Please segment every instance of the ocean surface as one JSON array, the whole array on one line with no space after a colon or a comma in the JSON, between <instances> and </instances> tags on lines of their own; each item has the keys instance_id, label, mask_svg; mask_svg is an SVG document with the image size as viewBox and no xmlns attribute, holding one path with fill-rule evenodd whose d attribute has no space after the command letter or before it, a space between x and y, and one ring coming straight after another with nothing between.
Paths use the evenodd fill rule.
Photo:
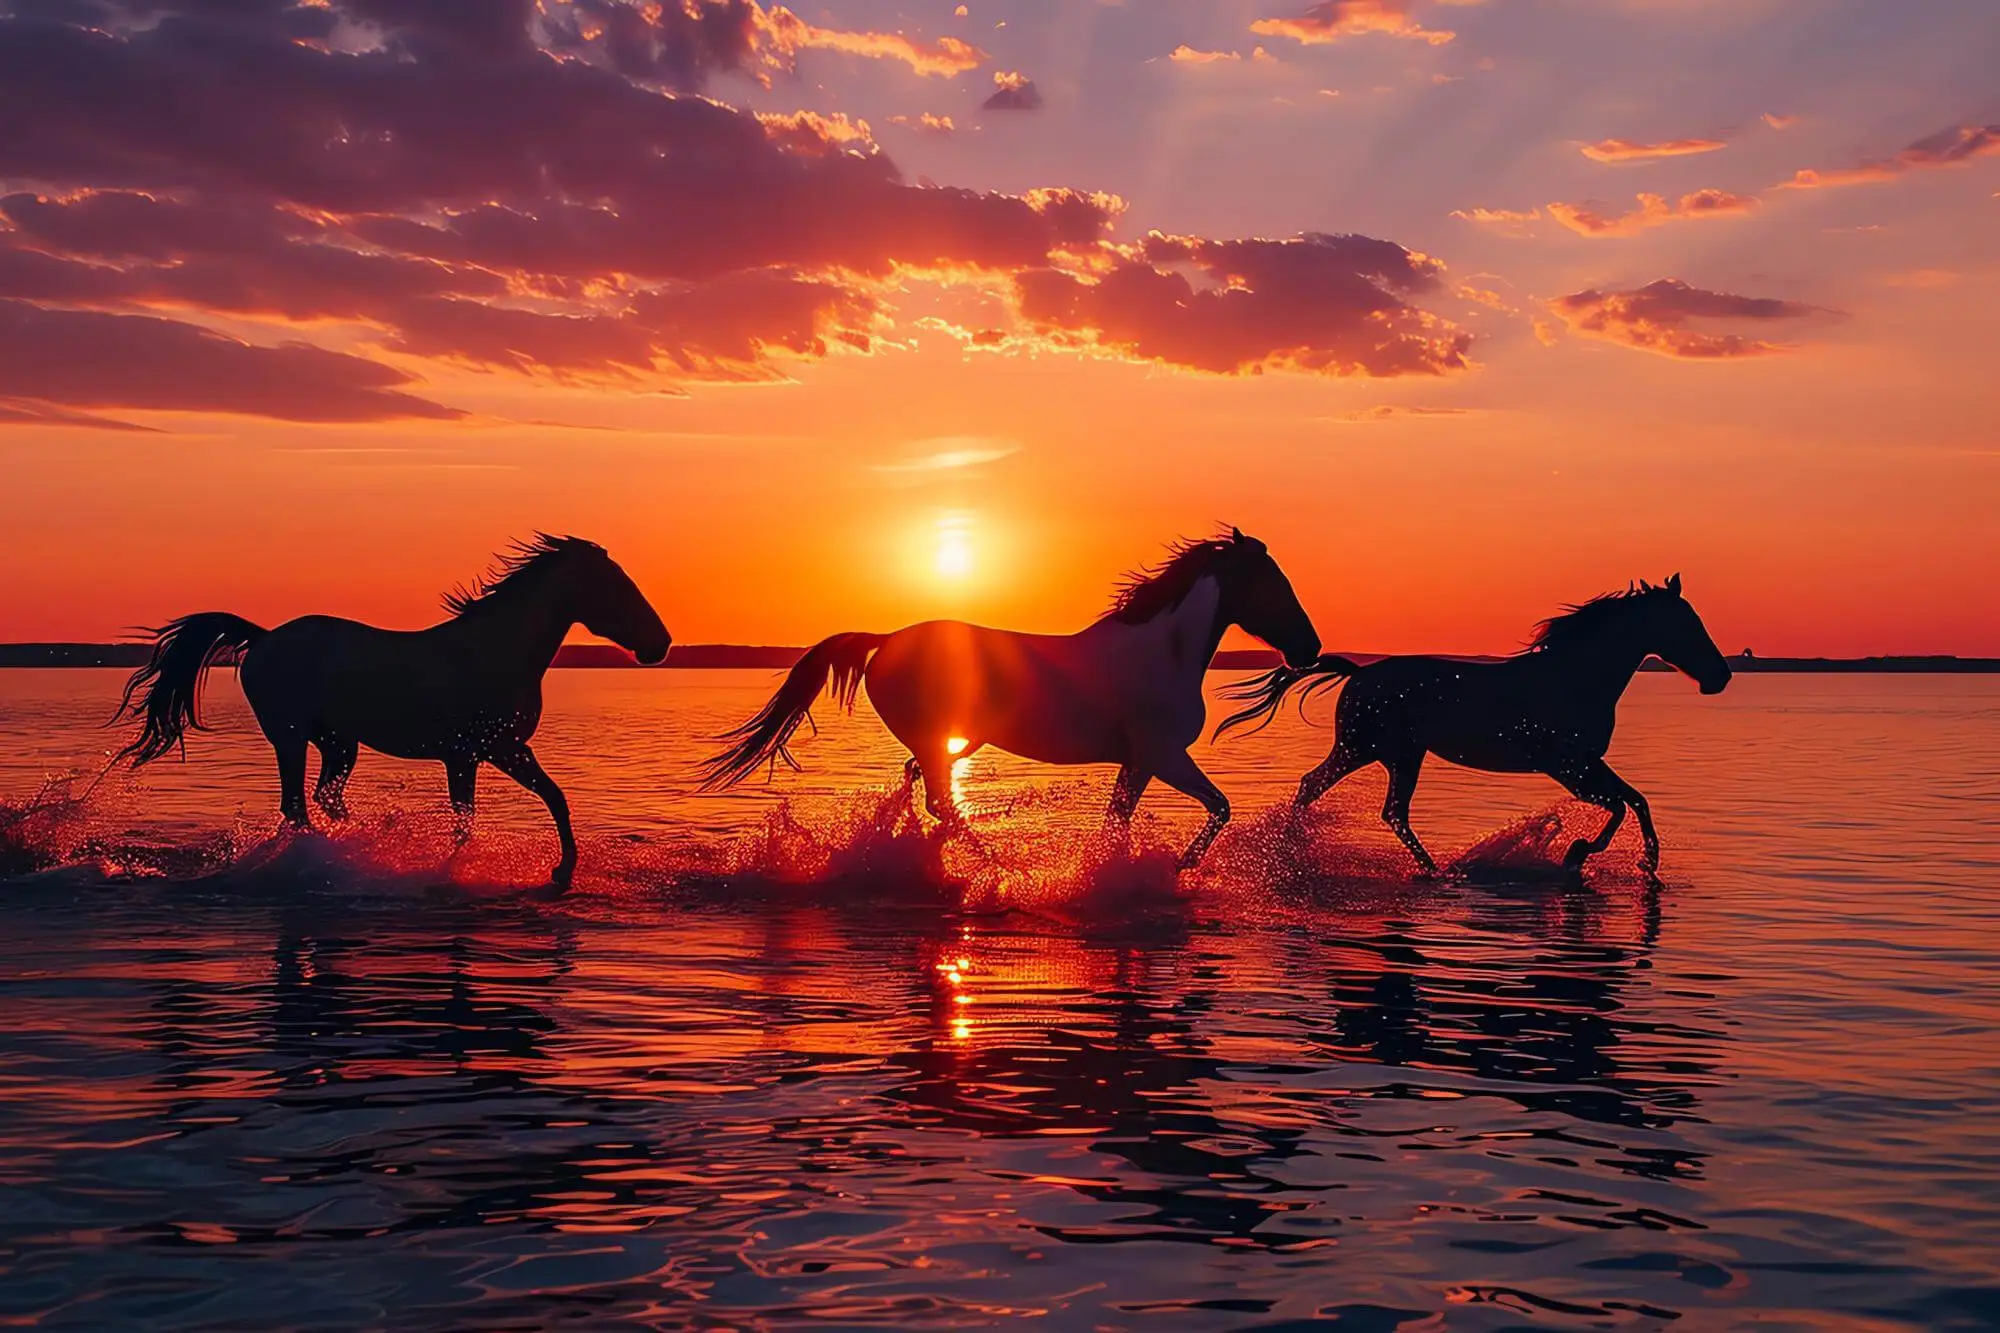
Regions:
<instances>
[{"instance_id":1,"label":"ocean surface","mask_svg":"<svg viewBox=\"0 0 2000 1333\"><path fill-rule=\"evenodd\" d=\"M1478 1329L1543 1328L1991 1329L2000 1326L2000 678L1744 676L1714 699L1675 676L1640 676L1625 699L1611 762L1651 799L1666 843L1661 886L1637 873L1632 829L1579 881L1551 868L1572 830L1600 819L1546 783L1427 765L1413 820L1453 877L1422 883L1378 819L1380 771L1359 774L1302 823L1281 808L1330 735L1296 720L1197 752L1238 813L1202 870L1177 877L1171 855L1200 823L1193 803L1155 788L1128 855L1095 839L1111 773L1040 769L987 751L960 766L973 832L941 843L912 819L893 745L870 715L822 710L797 772L716 797L690 791L706 738L754 709L774 683L767 672L553 672L538 752L576 807L583 867L568 899L536 900L555 842L541 807L489 770L474 843L453 854L440 769L363 754L341 830L275 842L274 768L226 671L184 762L101 779L120 672L0 671L0 1324L59 1329L902 1327Z\"/></svg>"}]
</instances>

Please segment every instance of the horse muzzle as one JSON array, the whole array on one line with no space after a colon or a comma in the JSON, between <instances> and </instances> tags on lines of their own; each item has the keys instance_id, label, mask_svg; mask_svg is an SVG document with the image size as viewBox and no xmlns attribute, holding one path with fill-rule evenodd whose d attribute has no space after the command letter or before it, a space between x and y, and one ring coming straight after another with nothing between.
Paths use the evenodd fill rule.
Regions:
<instances>
[{"instance_id":1,"label":"horse muzzle","mask_svg":"<svg viewBox=\"0 0 2000 1333\"><path fill-rule=\"evenodd\" d=\"M637 661L642 665L651 666L660 664L667 658L671 645L671 637L663 634L656 645L650 644L643 648L632 650Z\"/></svg>"},{"instance_id":2,"label":"horse muzzle","mask_svg":"<svg viewBox=\"0 0 2000 1333\"><path fill-rule=\"evenodd\" d=\"M1713 675L1698 681L1700 693L1704 695L1715 695L1724 691L1733 679L1733 673L1726 668L1718 675Z\"/></svg>"}]
</instances>

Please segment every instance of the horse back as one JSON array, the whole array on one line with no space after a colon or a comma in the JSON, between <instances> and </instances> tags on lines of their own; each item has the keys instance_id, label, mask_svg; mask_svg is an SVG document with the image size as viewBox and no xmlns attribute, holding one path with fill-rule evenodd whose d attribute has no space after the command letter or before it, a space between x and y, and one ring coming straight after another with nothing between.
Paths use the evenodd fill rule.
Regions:
<instances>
[{"instance_id":1,"label":"horse back","mask_svg":"<svg viewBox=\"0 0 2000 1333\"><path fill-rule=\"evenodd\" d=\"M1121 712L1130 703L1130 684L1120 662L1079 635L1046 635L994 629L953 621L932 621L910 626L888 637L869 665L865 679L870 700L889 728L907 743L944 728L1044 763L1120 762L1123 751Z\"/></svg>"},{"instance_id":2,"label":"horse back","mask_svg":"<svg viewBox=\"0 0 2000 1333\"><path fill-rule=\"evenodd\" d=\"M1486 663L1428 656L1382 658L1357 672L1342 692L1335 719L1339 731L1378 748L1421 746L1449 761L1490 771L1538 771L1559 759L1582 755L1602 756L1609 743L1616 710L1600 708L1595 698L1542 668L1543 664L1526 655Z\"/></svg>"},{"instance_id":3,"label":"horse back","mask_svg":"<svg viewBox=\"0 0 2000 1333\"><path fill-rule=\"evenodd\" d=\"M539 718L539 685L524 689L518 666L467 651L439 626L419 631L390 630L339 617L313 615L285 622L251 647L242 664L243 690L267 733L277 727L351 739L386 753L413 758L434 758L462 751L496 735L496 721L516 740L531 735Z\"/></svg>"}]
</instances>

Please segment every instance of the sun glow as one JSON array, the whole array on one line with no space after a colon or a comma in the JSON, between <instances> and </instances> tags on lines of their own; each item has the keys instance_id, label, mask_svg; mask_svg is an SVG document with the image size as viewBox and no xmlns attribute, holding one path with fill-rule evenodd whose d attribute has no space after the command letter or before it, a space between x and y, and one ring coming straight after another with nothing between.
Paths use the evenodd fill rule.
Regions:
<instances>
[{"instance_id":1,"label":"sun glow","mask_svg":"<svg viewBox=\"0 0 2000 1333\"><path fill-rule=\"evenodd\" d=\"M954 736L949 738L946 743L946 748L949 755L956 756L964 752L969 743L968 738Z\"/></svg>"},{"instance_id":2,"label":"sun glow","mask_svg":"<svg viewBox=\"0 0 2000 1333\"><path fill-rule=\"evenodd\" d=\"M933 570L938 578L952 582L964 581L974 573L975 564L970 515L963 512L950 512L938 516L933 551Z\"/></svg>"}]
</instances>

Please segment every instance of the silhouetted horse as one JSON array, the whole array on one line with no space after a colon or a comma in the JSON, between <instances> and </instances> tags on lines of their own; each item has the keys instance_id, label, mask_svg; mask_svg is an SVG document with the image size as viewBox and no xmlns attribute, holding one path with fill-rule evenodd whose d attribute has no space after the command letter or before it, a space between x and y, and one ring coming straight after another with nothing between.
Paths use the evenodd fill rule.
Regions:
<instances>
[{"instance_id":1,"label":"silhouetted horse","mask_svg":"<svg viewBox=\"0 0 2000 1333\"><path fill-rule=\"evenodd\" d=\"M155 632L152 657L127 683L117 717L140 717L142 733L119 754L137 767L183 746L186 731L200 728L198 704L202 680L217 656L240 649L240 679L246 696L277 757L283 818L294 827L309 827L304 785L307 744L317 747L322 762L313 797L331 820L347 817L342 792L362 745L397 757L443 761L461 843L470 835L478 764L489 763L543 799L557 826L562 851L551 880L566 887L575 868L576 850L566 799L527 744L541 720L541 680L569 629L577 623L627 649L648 665L663 660L672 640L659 618L631 580L600 546L580 538L539 535L502 556L493 575L444 599L453 618L420 632L390 631L331 616L305 616L268 631L228 612L186 615Z\"/></svg>"},{"instance_id":2,"label":"silhouetted horse","mask_svg":"<svg viewBox=\"0 0 2000 1333\"><path fill-rule=\"evenodd\" d=\"M1390 777L1383 818L1427 872L1437 868L1409 824L1410 803L1426 753L1488 772L1546 772L1575 796L1608 810L1609 818L1595 839L1574 841L1564 861L1572 869L1608 846L1630 804L1646 842L1642 866L1657 869L1660 846L1646 800L1603 762L1615 726L1617 702L1642 662L1654 654L1695 679L1704 694L1719 693L1731 680L1730 668L1682 592L1677 574L1658 587L1644 583L1624 593L1601 596L1541 623L1529 649L1498 663L1467 663L1426 656L1391 657L1363 666L1332 654L1305 668L1281 667L1237 686L1226 697L1252 702L1217 726L1216 737L1253 718L1265 725L1289 690L1307 681L1302 698L1347 679L1336 709L1336 742L1327 759L1303 777L1293 805L1303 810L1345 777L1372 762L1381 762Z\"/></svg>"},{"instance_id":3,"label":"silhouetted horse","mask_svg":"<svg viewBox=\"0 0 2000 1333\"><path fill-rule=\"evenodd\" d=\"M763 764L798 766L787 745L830 680L834 697L850 710L864 680L877 713L912 754L905 775L922 776L927 809L950 824L960 817L950 797L950 763L989 745L1048 764L1119 764L1110 814L1121 823L1129 820L1154 777L1202 803L1210 818L1182 856L1183 867L1196 863L1229 818L1229 802L1186 752L1205 725L1204 674L1226 628L1235 625L1279 648L1290 663L1310 663L1321 643L1286 578L1261 542L1233 530L1220 538L1176 543L1166 563L1129 579L1104 617L1076 635L1019 634L950 621L925 622L890 634L851 633L832 636L808 650L764 709L724 737L736 742L706 765L705 788L731 786Z\"/></svg>"}]
</instances>

